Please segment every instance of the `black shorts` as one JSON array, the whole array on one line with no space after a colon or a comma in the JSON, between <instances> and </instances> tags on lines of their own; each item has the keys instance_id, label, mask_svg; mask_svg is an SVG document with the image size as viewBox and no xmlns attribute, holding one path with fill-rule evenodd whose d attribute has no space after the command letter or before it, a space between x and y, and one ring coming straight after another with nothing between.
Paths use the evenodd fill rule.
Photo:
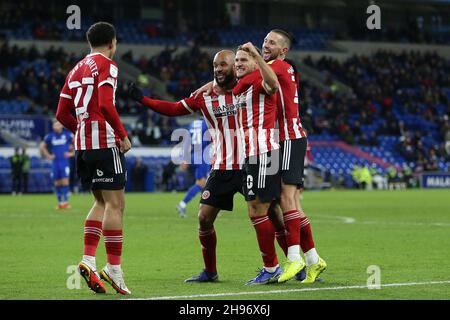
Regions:
<instances>
[{"instance_id":1,"label":"black shorts","mask_svg":"<svg viewBox=\"0 0 450 320\"><path fill-rule=\"evenodd\" d=\"M242 185L242 170L212 170L203 189L202 196L200 202L201 204L205 204L222 210L233 211L233 203L234 195L238 192L243 194Z\"/></svg>"},{"instance_id":2,"label":"black shorts","mask_svg":"<svg viewBox=\"0 0 450 320\"><path fill-rule=\"evenodd\" d=\"M247 201L255 200L257 196L261 202L266 203L271 201L280 197L281 189L281 179L279 167L279 150L272 150L272 151L259 155L246 158L243 167L243 187L245 199Z\"/></svg>"},{"instance_id":3,"label":"black shorts","mask_svg":"<svg viewBox=\"0 0 450 320\"><path fill-rule=\"evenodd\" d=\"M281 147L281 160L280 158L281 174L282 180L284 184L292 185L296 185L300 189L304 187L304 161L306 153L307 145L307 137L293 140L286 140L280 143Z\"/></svg>"},{"instance_id":4,"label":"black shorts","mask_svg":"<svg viewBox=\"0 0 450 320\"><path fill-rule=\"evenodd\" d=\"M76 170L84 189L101 190L119 190L124 188L126 183L126 164L124 154L122 154L116 146L115 148L90 150L77 150L75 155L76 157Z\"/></svg>"}]
</instances>

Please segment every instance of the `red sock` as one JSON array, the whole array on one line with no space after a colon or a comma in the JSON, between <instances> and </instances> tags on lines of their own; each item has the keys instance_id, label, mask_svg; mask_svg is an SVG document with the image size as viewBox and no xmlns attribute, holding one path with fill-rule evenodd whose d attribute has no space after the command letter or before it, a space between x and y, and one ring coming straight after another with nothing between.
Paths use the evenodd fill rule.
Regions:
<instances>
[{"instance_id":1,"label":"red sock","mask_svg":"<svg viewBox=\"0 0 450 320\"><path fill-rule=\"evenodd\" d=\"M286 230L284 229L280 231L276 231L275 234L276 239L279 245L283 251L285 255L286 257L287 255L287 248L288 248L286 240Z\"/></svg>"},{"instance_id":2,"label":"red sock","mask_svg":"<svg viewBox=\"0 0 450 320\"><path fill-rule=\"evenodd\" d=\"M300 225L301 232L300 237L300 242L301 248L304 253L315 247L314 241L313 239L312 232L309 220L307 217L304 217L299 220L301 220Z\"/></svg>"},{"instance_id":3,"label":"red sock","mask_svg":"<svg viewBox=\"0 0 450 320\"><path fill-rule=\"evenodd\" d=\"M300 245L300 215L297 210L293 210L283 213L284 224L287 232L286 233L286 239L287 247L293 246L296 245Z\"/></svg>"},{"instance_id":4,"label":"red sock","mask_svg":"<svg viewBox=\"0 0 450 320\"><path fill-rule=\"evenodd\" d=\"M84 255L92 256L95 257L99 241L102 234L102 222L100 221L91 220L87 220L85 221L84 230Z\"/></svg>"},{"instance_id":5,"label":"red sock","mask_svg":"<svg viewBox=\"0 0 450 320\"><path fill-rule=\"evenodd\" d=\"M216 266L216 246L217 240L215 230L211 229L212 230L203 231L199 230L199 236L200 242L202 246L202 252L206 271L217 273Z\"/></svg>"},{"instance_id":6,"label":"red sock","mask_svg":"<svg viewBox=\"0 0 450 320\"><path fill-rule=\"evenodd\" d=\"M122 230L103 230L105 244L107 256L107 260L109 264L114 265L121 265L122 242L123 242Z\"/></svg>"},{"instance_id":7,"label":"red sock","mask_svg":"<svg viewBox=\"0 0 450 320\"><path fill-rule=\"evenodd\" d=\"M274 227L272 223L266 214L266 216L254 218L251 218L254 227L256 231L257 239L259 247L265 267L274 267L278 265L278 261L274 245L275 231Z\"/></svg>"}]
</instances>

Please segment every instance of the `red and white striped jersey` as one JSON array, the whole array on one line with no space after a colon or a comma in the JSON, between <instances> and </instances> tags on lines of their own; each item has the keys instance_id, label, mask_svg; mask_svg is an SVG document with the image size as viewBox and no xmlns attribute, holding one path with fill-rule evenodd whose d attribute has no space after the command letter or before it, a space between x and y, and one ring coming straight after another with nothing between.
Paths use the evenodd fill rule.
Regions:
<instances>
[{"instance_id":1,"label":"red and white striped jersey","mask_svg":"<svg viewBox=\"0 0 450 320\"><path fill-rule=\"evenodd\" d=\"M194 96L180 101L183 106L190 112L193 113L197 111L201 111L208 126L208 130L212 140L212 145L213 151L211 165L213 170L240 170L243 162L243 151L240 143L241 137L238 129L237 108L236 109L237 102L236 98L230 93L223 95L212 94L208 96L199 95L196 99Z\"/></svg>"},{"instance_id":2,"label":"red and white striped jersey","mask_svg":"<svg viewBox=\"0 0 450 320\"><path fill-rule=\"evenodd\" d=\"M112 148L120 145L120 138L111 125L107 122L99 104L99 88L103 85L108 84L112 86L114 90L114 96L117 85L118 69L116 63L99 52L88 55L82 60L69 72L64 86L59 97L72 100L78 125L75 135L74 142L75 150L84 150Z\"/></svg>"},{"instance_id":3,"label":"red and white striped jersey","mask_svg":"<svg viewBox=\"0 0 450 320\"><path fill-rule=\"evenodd\" d=\"M279 149L279 144L275 134L276 114L276 95L268 95L262 85L263 79L259 70L255 71L241 78L237 84L233 89L233 94L238 97L238 116L242 139L242 143L244 147L246 158L252 156L262 154L272 150Z\"/></svg>"},{"instance_id":4,"label":"red and white striped jersey","mask_svg":"<svg viewBox=\"0 0 450 320\"><path fill-rule=\"evenodd\" d=\"M279 59L268 62L268 63L276 74L280 85L277 94L278 121L279 127L279 141L300 139L307 136L303 129L299 115L299 103L297 86L298 80L295 75L293 67L288 63Z\"/></svg>"}]
</instances>

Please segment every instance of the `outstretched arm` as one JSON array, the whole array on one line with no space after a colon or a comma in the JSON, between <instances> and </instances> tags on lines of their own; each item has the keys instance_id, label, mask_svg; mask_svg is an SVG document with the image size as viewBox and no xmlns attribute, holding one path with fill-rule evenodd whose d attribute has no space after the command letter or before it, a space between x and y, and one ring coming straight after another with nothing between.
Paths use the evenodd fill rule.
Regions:
<instances>
[{"instance_id":1,"label":"outstretched arm","mask_svg":"<svg viewBox=\"0 0 450 320\"><path fill-rule=\"evenodd\" d=\"M143 96L142 92L134 83L130 83L128 91L130 97L153 110L161 114L172 117L185 115L195 112L189 108L187 104L183 100L178 102L169 102L161 100L154 99L144 96Z\"/></svg>"}]
</instances>

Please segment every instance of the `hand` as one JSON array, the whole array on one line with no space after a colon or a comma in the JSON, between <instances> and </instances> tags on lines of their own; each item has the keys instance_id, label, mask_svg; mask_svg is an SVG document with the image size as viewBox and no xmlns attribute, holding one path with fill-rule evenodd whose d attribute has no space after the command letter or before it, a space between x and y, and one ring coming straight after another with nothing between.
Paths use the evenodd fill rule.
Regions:
<instances>
[{"instance_id":1,"label":"hand","mask_svg":"<svg viewBox=\"0 0 450 320\"><path fill-rule=\"evenodd\" d=\"M54 154L50 154L45 158L48 160L54 160L55 159L55 155Z\"/></svg>"},{"instance_id":2,"label":"hand","mask_svg":"<svg viewBox=\"0 0 450 320\"><path fill-rule=\"evenodd\" d=\"M241 46L242 50L243 50L249 53L249 55L253 57L254 58L259 55L260 55L256 48L255 47L251 42L247 42Z\"/></svg>"},{"instance_id":3,"label":"hand","mask_svg":"<svg viewBox=\"0 0 450 320\"><path fill-rule=\"evenodd\" d=\"M121 153L125 153L131 149L131 143L127 135L121 142L120 145L120 151Z\"/></svg>"},{"instance_id":4,"label":"hand","mask_svg":"<svg viewBox=\"0 0 450 320\"><path fill-rule=\"evenodd\" d=\"M209 95L212 93L213 89L213 81L210 82L204 85L198 89L194 91L191 95L191 96L193 95L195 99L196 98L201 94L205 95Z\"/></svg>"},{"instance_id":5,"label":"hand","mask_svg":"<svg viewBox=\"0 0 450 320\"><path fill-rule=\"evenodd\" d=\"M136 101L141 102L143 95L142 91L139 87L138 88L134 82L130 82L128 85L128 93L129 97Z\"/></svg>"},{"instance_id":6,"label":"hand","mask_svg":"<svg viewBox=\"0 0 450 320\"><path fill-rule=\"evenodd\" d=\"M65 152L64 154L64 158L68 158L72 157L72 153L70 152Z\"/></svg>"}]
</instances>

